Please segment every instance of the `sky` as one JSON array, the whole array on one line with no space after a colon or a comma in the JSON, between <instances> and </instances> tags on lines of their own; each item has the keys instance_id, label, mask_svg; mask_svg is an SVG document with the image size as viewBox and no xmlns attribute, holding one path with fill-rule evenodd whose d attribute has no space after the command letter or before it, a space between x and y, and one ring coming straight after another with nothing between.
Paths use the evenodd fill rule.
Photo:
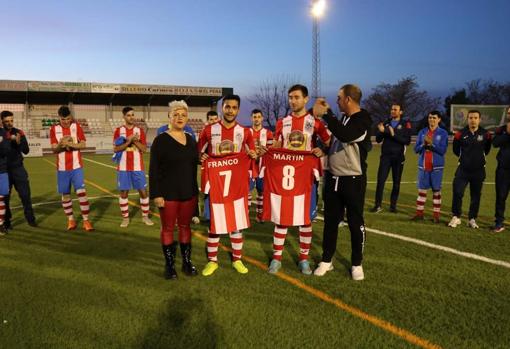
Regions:
<instances>
[{"instance_id":1,"label":"sky","mask_svg":"<svg viewBox=\"0 0 510 349\"><path fill-rule=\"evenodd\" d=\"M311 87L312 65L312 20L310 14L310 0L176 0L117 1L110 0L66 1L0 1L0 79L112 82L198 86L231 87L243 98L251 96L263 82L287 75ZM327 10L320 23L322 94L332 98L340 85L347 83L358 83L366 96L379 82L394 83L404 77L415 75L421 88L436 96L445 96L474 79L492 79L502 82L510 82L510 0L327 0Z\"/></svg>"}]
</instances>

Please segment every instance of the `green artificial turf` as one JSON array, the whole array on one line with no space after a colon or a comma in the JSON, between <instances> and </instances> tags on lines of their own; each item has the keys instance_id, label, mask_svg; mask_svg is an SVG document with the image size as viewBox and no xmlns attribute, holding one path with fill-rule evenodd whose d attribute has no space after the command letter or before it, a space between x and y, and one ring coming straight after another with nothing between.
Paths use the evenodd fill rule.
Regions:
<instances>
[{"instance_id":1,"label":"green artificial turf","mask_svg":"<svg viewBox=\"0 0 510 349\"><path fill-rule=\"evenodd\" d=\"M148 227L142 224L139 208L131 207L132 224L126 229L119 228L120 212L116 198L89 183L87 189L91 204L91 219L97 231L88 234L80 229L70 232L65 231L66 222L56 189L55 168L46 160L55 161L51 157L25 159L31 182L34 203L57 202L34 206L40 227L33 229L24 222L21 209L14 209L14 230L0 240L0 347L5 348L290 348L403 348L416 347L404 339L318 298L313 292L319 291L348 305L405 330L422 339L445 348L508 348L510 341L510 269L368 232L364 258L365 281L353 282L347 273L350 266L350 240L347 227L341 228L334 262L335 270L322 277L300 275L296 266L299 247L296 229L290 229L283 256L283 273L313 289L310 293L247 262L249 274L239 275L231 267L228 253L220 249L219 256L220 267L212 277L186 277L180 273L180 256L177 261L179 277L176 282L163 279L163 265L158 226ZM488 231L493 222L495 190L493 184L486 184L483 190L478 231L467 228L465 218L461 227L454 229L448 227L455 159L449 150L444 179L442 224L437 225L427 221L416 223L408 220L414 214L417 191L414 183L402 184L398 213L389 213L387 201L381 214L365 213L367 227L414 238L499 260L510 262L510 239L508 231L498 234ZM244 255L266 264L272 254L272 223L255 224L245 232ZM110 192L115 192L115 170L85 160L85 178ZM193 227L193 261L201 270L206 262L204 237L208 228L202 224ZM370 152L366 211L372 207L379 154L379 147ZM313 247L310 253L313 267L321 259L322 221L314 225ZM403 177L403 182L414 182L416 177L416 156L409 151ZM495 156L495 151L488 156L487 181L494 182ZM86 155L90 159L111 166L110 156ZM392 183L386 183L385 200L389 197ZM464 202L465 211L470 201L467 189ZM221 242L230 247L229 237L222 237ZM19 200L14 196L11 206L19 206ZM431 207L432 199L429 193L427 208ZM78 216L78 205L75 201L75 215ZM130 198L137 203L137 195Z\"/></svg>"}]
</instances>

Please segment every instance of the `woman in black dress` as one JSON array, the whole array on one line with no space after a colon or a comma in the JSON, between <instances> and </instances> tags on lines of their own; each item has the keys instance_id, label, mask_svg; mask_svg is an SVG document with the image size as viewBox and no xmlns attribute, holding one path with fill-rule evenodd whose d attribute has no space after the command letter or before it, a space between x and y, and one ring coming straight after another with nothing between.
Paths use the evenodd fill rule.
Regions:
<instances>
[{"instance_id":1,"label":"woman in black dress","mask_svg":"<svg viewBox=\"0 0 510 349\"><path fill-rule=\"evenodd\" d=\"M197 275L197 271L191 260L191 232L190 223L196 207L198 190L197 179L197 168L199 161L196 142L193 137L183 131L188 119L188 105L183 101L174 101L169 104L170 110L170 128L156 137L151 148L149 175L150 198L154 200L155 206L159 208L161 221L161 242L166 263L165 272L165 279L177 279L175 267L176 242L174 242L174 228L177 223L178 236L182 257L182 271L188 275Z\"/></svg>"}]
</instances>

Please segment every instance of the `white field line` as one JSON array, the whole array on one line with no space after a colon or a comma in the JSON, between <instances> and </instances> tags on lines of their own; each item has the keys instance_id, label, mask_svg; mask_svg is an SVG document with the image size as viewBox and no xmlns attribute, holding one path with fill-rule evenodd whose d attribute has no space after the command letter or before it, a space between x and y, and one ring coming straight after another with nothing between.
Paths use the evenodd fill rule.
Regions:
<instances>
[{"instance_id":1,"label":"white field line","mask_svg":"<svg viewBox=\"0 0 510 349\"><path fill-rule=\"evenodd\" d=\"M82 157L82 159L96 164L101 165L105 167L111 168L116 170L118 168L115 166L106 164L102 162L97 161L84 157ZM148 178L149 177L146 173L146 178Z\"/></svg>"},{"instance_id":2,"label":"white field line","mask_svg":"<svg viewBox=\"0 0 510 349\"><path fill-rule=\"evenodd\" d=\"M510 269L510 263L505 261L497 260L486 257L471 253L462 251L448 247L431 243L421 240L396 234L390 233L375 229L370 228L366 228L367 231L380 235L393 238L423 246L435 249L467 258L476 260L500 266Z\"/></svg>"},{"instance_id":3,"label":"white field line","mask_svg":"<svg viewBox=\"0 0 510 349\"><path fill-rule=\"evenodd\" d=\"M380 230L370 228L366 228L367 231L380 235L393 238L423 246L434 249L468 258L504 267L510 269L510 263L505 261L497 260L482 256L467 252L465 252L448 247L431 243L418 239L412 238L397 234L385 232ZM84 158L86 160L106 167L110 167L115 169L116 167L112 166L99 162L90 159ZM403 184L415 183L417 182L400 182ZM323 217L317 216L318 219L323 220ZM489 183L485 182L484 184L491 184L489 181ZM448 184L448 182L444 182L442 183ZM376 183L374 182L367 182L370 183Z\"/></svg>"},{"instance_id":4,"label":"white field line","mask_svg":"<svg viewBox=\"0 0 510 349\"><path fill-rule=\"evenodd\" d=\"M476 260L491 264L501 266L510 269L510 264L509 262L493 259L483 256L467 252L462 251L445 246L435 244L422 240L401 235L387 232L376 229L365 227L366 231L380 235L401 240L434 249L453 254L467 258ZM323 217L317 215L317 219L324 221Z\"/></svg>"}]
</instances>

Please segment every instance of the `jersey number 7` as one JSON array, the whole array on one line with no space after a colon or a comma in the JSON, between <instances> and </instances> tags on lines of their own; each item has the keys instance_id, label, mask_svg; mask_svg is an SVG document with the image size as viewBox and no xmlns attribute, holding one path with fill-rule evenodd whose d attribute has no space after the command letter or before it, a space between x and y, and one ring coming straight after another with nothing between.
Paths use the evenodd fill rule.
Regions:
<instances>
[{"instance_id":1,"label":"jersey number 7","mask_svg":"<svg viewBox=\"0 0 510 349\"><path fill-rule=\"evenodd\" d=\"M226 171L223 171L219 172L220 177L221 176L225 176L224 188L223 193L223 197L227 197L229 193L231 179L232 173L231 169Z\"/></svg>"}]
</instances>

